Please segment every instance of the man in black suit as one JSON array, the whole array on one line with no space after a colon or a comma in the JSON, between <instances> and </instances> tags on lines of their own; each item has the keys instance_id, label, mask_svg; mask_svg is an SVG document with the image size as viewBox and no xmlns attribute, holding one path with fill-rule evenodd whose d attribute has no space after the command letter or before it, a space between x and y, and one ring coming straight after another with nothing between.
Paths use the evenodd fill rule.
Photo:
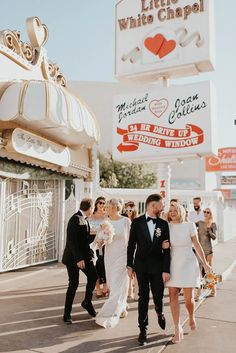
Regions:
<instances>
[{"instance_id":1,"label":"man in black suit","mask_svg":"<svg viewBox=\"0 0 236 353\"><path fill-rule=\"evenodd\" d=\"M128 277L132 278L135 272L138 280L139 288L138 321L140 332L138 339L140 345L146 344L147 340L146 334L148 323L148 310L150 287L152 294L159 325L164 330L166 324L163 312L163 304L164 282L169 281L170 263L169 234L169 230L168 223L164 220L158 217L163 208L163 202L162 197L158 194L151 194L146 201L146 214L139 217L134 220L131 226L130 236L128 245L127 256ZM163 247L169 247L166 249Z\"/></svg>"},{"instance_id":2,"label":"man in black suit","mask_svg":"<svg viewBox=\"0 0 236 353\"><path fill-rule=\"evenodd\" d=\"M68 223L67 230L67 236L66 245L62 259L62 263L66 265L69 279L68 289L67 289L64 312L63 321L68 324L72 324L71 314L73 301L79 284L79 270L83 271L87 277L87 281L85 297L81 305L93 318L97 315L92 304L92 296L95 286L97 278L96 270L92 261L94 254L89 245L93 239L91 240L89 224L86 219L92 215L93 209L93 203L91 199L87 198L82 200L80 204L80 210L71 217Z\"/></svg>"}]
</instances>

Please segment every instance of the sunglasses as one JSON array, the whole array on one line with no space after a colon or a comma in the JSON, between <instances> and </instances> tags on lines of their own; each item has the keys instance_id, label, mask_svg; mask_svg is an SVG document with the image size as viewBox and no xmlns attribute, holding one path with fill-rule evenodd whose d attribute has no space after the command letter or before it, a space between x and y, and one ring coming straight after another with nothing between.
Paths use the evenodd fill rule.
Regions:
<instances>
[{"instance_id":1,"label":"sunglasses","mask_svg":"<svg viewBox=\"0 0 236 353\"><path fill-rule=\"evenodd\" d=\"M206 214L211 214L211 212L209 211L203 211L205 215Z\"/></svg>"},{"instance_id":2,"label":"sunglasses","mask_svg":"<svg viewBox=\"0 0 236 353\"><path fill-rule=\"evenodd\" d=\"M101 201L99 201L98 204L103 205L105 205L105 202Z\"/></svg>"}]
</instances>

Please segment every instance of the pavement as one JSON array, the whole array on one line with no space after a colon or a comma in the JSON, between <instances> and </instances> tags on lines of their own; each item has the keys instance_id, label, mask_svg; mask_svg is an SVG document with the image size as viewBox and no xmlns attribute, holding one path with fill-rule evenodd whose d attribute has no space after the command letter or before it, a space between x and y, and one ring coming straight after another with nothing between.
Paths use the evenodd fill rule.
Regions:
<instances>
[{"instance_id":1,"label":"pavement","mask_svg":"<svg viewBox=\"0 0 236 353\"><path fill-rule=\"evenodd\" d=\"M121 319L119 325L113 329L104 329L96 325L95 321L81 308L80 304L83 298L85 278L81 275L81 281L75 301L72 318L74 323L66 326L62 321L63 308L67 283L67 276L65 268L62 264L53 263L0 274L0 353L10 353L57 353L61 352L72 353L91 353L95 352L104 353L110 352L117 353L131 353L135 352L146 353L236 353L236 238L233 239L225 243L220 243L215 246L213 267L216 273L223 275L223 282L218 285L216 298L203 298L197 305L196 314L198 326L196 332L190 332L182 296L180 296L181 308L181 320L184 325L185 339L179 344L172 345L171 340L173 328L167 292L165 292L164 305L164 310L167 322L167 328L164 332L159 328L152 301L150 301L148 338L150 342L144 347L138 347L137 342L138 329L137 324L137 302L130 302L129 314L127 318ZM94 306L98 311L106 299L94 299Z\"/></svg>"}]
</instances>

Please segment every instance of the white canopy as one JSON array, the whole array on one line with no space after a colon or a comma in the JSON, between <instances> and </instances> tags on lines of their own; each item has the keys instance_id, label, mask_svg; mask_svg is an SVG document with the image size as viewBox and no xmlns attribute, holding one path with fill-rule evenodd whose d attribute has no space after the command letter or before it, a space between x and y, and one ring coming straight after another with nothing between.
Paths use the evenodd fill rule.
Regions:
<instances>
[{"instance_id":1,"label":"white canopy","mask_svg":"<svg viewBox=\"0 0 236 353\"><path fill-rule=\"evenodd\" d=\"M98 142L99 136L99 130L97 122L94 115L82 101L70 93L62 87L51 82L45 81L36 81L33 80L29 81L0 82L0 122L10 122L16 125L29 129L38 134L73 148L80 145L91 147L93 143Z\"/></svg>"}]
</instances>

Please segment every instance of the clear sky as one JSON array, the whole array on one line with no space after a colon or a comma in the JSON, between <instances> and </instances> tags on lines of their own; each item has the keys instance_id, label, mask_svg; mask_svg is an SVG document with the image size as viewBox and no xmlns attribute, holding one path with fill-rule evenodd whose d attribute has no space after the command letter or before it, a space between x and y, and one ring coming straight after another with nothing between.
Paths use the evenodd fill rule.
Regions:
<instances>
[{"instance_id":1,"label":"clear sky","mask_svg":"<svg viewBox=\"0 0 236 353\"><path fill-rule=\"evenodd\" d=\"M26 17L38 16L49 28L49 39L46 45L49 58L59 64L67 80L96 81L114 81L114 26L115 0L0 0L0 29L16 29L21 31L23 41L28 41L25 24ZM217 67L215 73L203 74L199 77L192 77L186 80L178 80L178 83L211 79L215 84L217 92L217 114L219 142L219 147L236 146L236 126L233 121L236 117L236 90L235 86L236 72L236 42L235 38L236 32L236 0L209 0L215 2L216 48Z\"/></svg>"}]
</instances>

